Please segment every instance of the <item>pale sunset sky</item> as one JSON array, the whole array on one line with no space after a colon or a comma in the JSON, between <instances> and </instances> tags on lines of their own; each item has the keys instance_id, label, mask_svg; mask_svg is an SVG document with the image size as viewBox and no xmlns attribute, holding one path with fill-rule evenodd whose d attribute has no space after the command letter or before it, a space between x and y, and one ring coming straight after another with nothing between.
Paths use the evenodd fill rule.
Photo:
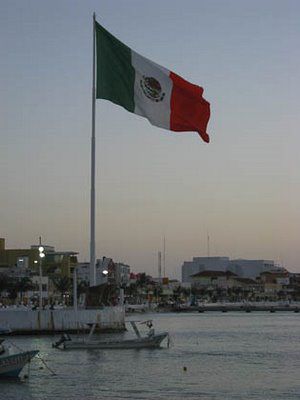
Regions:
<instances>
[{"instance_id":1,"label":"pale sunset sky","mask_svg":"<svg viewBox=\"0 0 300 400\"><path fill-rule=\"evenodd\" d=\"M132 270L157 275L157 253L166 237L166 273L171 277L180 277L182 261L207 255L207 234L210 238L210 255L273 260L291 271L300 272L299 246L300 230L300 170L299 166L300 126L299 90L300 86L300 2L296 0L126 0L0 0L0 129L1 135L0 158L0 237L5 237L7 248L27 248L42 236L43 242L61 250L79 251L79 261L89 260L90 157L92 58L92 12L96 12L98 22L134 50L204 88L204 97L211 103L211 117L208 128L212 143L204 144L196 133L175 133L152 126L148 121L104 100L97 100L96 136L97 140L97 213L96 228L97 258L106 256L131 265Z\"/></svg>"}]
</instances>

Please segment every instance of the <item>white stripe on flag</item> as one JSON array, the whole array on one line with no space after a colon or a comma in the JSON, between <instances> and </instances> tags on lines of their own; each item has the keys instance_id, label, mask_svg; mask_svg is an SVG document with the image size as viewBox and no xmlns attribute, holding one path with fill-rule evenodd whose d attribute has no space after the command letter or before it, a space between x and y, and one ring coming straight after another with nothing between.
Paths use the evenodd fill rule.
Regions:
<instances>
[{"instance_id":1,"label":"white stripe on flag","mask_svg":"<svg viewBox=\"0 0 300 400\"><path fill-rule=\"evenodd\" d=\"M172 81L169 76L169 70L132 51L132 65L135 70L134 99L135 107L135 113L142 116L146 117L152 124L166 129L170 129L170 103L172 88ZM150 84L150 92L145 78L153 78L161 85L161 90L156 93L156 97L151 95L151 81Z\"/></svg>"}]
</instances>

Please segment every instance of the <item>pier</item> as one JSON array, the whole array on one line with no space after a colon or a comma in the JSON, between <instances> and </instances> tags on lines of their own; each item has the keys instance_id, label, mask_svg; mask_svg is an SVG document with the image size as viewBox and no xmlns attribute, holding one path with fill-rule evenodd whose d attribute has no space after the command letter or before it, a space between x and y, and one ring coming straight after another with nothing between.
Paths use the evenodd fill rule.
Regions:
<instances>
[{"instance_id":1,"label":"pier","mask_svg":"<svg viewBox=\"0 0 300 400\"><path fill-rule=\"evenodd\" d=\"M222 305L218 304L214 305L213 303L208 305L195 306L183 307L176 307L171 311L178 312L197 312L201 313L206 312L262 312L293 312L297 313L300 312L300 305L255 305L251 304L239 305L226 304Z\"/></svg>"}]
</instances>

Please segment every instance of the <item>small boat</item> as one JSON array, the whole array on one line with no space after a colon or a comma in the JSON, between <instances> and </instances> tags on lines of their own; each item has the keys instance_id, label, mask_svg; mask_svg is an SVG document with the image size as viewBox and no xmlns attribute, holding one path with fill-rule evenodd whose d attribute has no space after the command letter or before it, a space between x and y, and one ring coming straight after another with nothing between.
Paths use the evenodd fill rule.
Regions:
<instances>
[{"instance_id":1,"label":"small boat","mask_svg":"<svg viewBox=\"0 0 300 400\"><path fill-rule=\"evenodd\" d=\"M39 351L37 350L28 351L16 353L11 353L8 347L4 343L5 339L0 339L0 378L17 378L22 370L26 364L30 362L31 360ZM0 335L6 335L12 332L9 328L0 327Z\"/></svg>"},{"instance_id":2,"label":"small boat","mask_svg":"<svg viewBox=\"0 0 300 400\"><path fill-rule=\"evenodd\" d=\"M166 338L170 339L168 332L164 332L155 334L151 320L149 321L141 322L146 324L149 329L148 335L142 337L135 323L139 321L129 321L135 332L137 337L131 339L99 340L93 338L93 334L96 326L96 324L93 325L87 339L80 339L72 340L69 335L63 334L60 340L52 345L54 346L52 347L59 348L66 350L73 349L130 349L153 348L158 348L162 342ZM169 339L168 342L169 345Z\"/></svg>"}]
</instances>

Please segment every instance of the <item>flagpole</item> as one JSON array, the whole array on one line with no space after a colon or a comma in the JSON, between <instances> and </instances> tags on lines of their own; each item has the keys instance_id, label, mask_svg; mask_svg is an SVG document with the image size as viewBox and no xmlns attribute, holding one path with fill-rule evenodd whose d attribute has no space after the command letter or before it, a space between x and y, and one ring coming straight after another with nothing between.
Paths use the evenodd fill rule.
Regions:
<instances>
[{"instance_id":1,"label":"flagpole","mask_svg":"<svg viewBox=\"0 0 300 400\"><path fill-rule=\"evenodd\" d=\"M166 250L165 235L163 238L163 269L164 277L166 277L166 263L165 258L166 254Z\"/></svg>"},{"instance_id":2,"label":"flagpole","mask_svg":"<svg viewBox=\"0 0 300 400\"><path fill-rule=\"evenodd\" d=\"M92 123L91 146L91 185L90 212L90 286L96 286L96 270L95 266L96 262L95 239L95 121L96 89L95 80L96 76L95 63L95 29L96 15L97 14L93 13L93 55L92 88Z\"/></svg>"}]
</instances>

